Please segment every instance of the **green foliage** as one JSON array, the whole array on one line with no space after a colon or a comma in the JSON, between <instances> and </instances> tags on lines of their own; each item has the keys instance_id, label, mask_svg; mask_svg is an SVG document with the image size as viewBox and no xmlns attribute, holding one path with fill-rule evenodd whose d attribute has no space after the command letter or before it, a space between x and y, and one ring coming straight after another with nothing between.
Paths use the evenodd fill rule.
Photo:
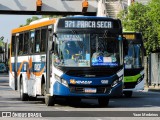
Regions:
<instances>
[{"instance_id":1,"label":"green foliage","mask_svg":"<svg viewBox=\"0 0 160 120\"><path fill-rule=\"evenodd\" d=\"M11 45L9 42L8 47L9 50L11 46Z\"/></svg>"},{"instance_id":2,"label":"green foliage","mask_svg":"<svg viewBox=\"0 0 160 120\"><path fill-rule=\"evenodd\" d=\"M4 43L1 39L0 42L0 46L4 46Z\"/></svg>"},{"instance_id":3,"label":"green foliage","mask_svg":"<svg viewBox=\"0 0 160 120\"><path fill-rule=\"evenodd\" d=\"M39 17L35 16L31 17L33 18L29 18L26 20L26 24L24 25L20 25L20 27L22 27L30 24L31 22L39 19Z\"/></svg>"},{"instance_id":4,"label":"green foliage","mask_svg":"<svg viewBox=\"0 0 160 120\"><path fill-rule=\"evenodd\" d=\"M47 17L52 18L58 18L63 16L61 15L42 15L42 18L49 18Z\"/></svg>"},{"instance_id":5,"label":"green foliage","mask_svg":"<svg viewBox=\"0 0 160 120\"><path fill-rule=\"evenodd\" d=\"M3 41L0 40L0 46L3 46Z\"/></svg>"},{"instance_id":6,"label":"green foliage","mask_svg":"<svg viewBox=\"0 0 160 120\"><path fill-rule=\"evenodd\" d=\"M122 21L123 27L126 29L124 30L133 31L141 32L143 36L144 45L146 49L147 53L160 50L160 14L160 0L151 0L151 2L147 5L143 5L140 3L138 3L136 2L129 7L128 10L121 11L119 15L119 17Z\"/></svg>"},{"instance_id":7,"label":"green foliage","mask_svg":"<svg viewBox=\"0 0 160 120\"><path fill-rule=\"evenodd\" d=\"M4 43L1 39L0 41L0 53L3 52L4 47Z\"/></svg>"},{"instance_id":8,"label":"green foliage","mask_svg":"<svg viewBox=\"0 0 160 120\"><path fill-rule=\"evenodd\" d=\"M0 46L3 46L4 45L3 42L4 37L2 35L0 38Z\"/></svg>"}]
</instances>

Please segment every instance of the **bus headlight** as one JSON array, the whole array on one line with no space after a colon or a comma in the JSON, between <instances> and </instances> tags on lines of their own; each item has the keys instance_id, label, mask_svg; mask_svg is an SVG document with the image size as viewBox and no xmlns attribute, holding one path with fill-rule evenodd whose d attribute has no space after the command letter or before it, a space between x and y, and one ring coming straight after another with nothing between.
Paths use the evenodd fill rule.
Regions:
<instances>
[{"instance_id":1,"label":"bus headlight","mask_svg":"<svg viewBox=\"0 0 160 120\"><path fill-rule=\"evenodd\" d=\"M111 87L115 87L116 85L122 81L123 77L124 76L119 77L118 79L114 80L112 84L111 83Z\"/></svg>"},{"instance_id":2,"label":"bus headlight","mask_svg":"<svg viewBox=\"0 0 160 120\"><path fill-rule=\"evenodd\" d=\"M68 85L67 81L63 79L57 75L55 73L55 77L56 81L57 81L62 84L66 86L67 88L68 86Z\"/></svg>"},{"instance_id":3,"label":"bus headlight","mask_svg":"<svg viewBox=\"0 0 160 120\"><path fill-rule=\"evenodd\" d=\"M142 76L137 79L137 84L138 84L143 80L144 76L143 74Z\"/></svg>"},{"instance_id":4,"label":"bus headlight","mask_svg":"<svg viewBox=\"0 0 160 120\"><path fill-rule=\"evenodd\" d=\"M55 76L56 81L60 82L61 84L61 78L57 75L55 73L54 77Z\"/></svg>"},{"instance_id":5,"label":"bus headlight","mask_svg":"<svg viewBox=\"0 0 160 120\"><path fill-rule=\"evenodd\" d=\"M61 83L67 87L68 87L68 84L66 80L62 79L61 78Z\"/></svg>"}]
</instances>

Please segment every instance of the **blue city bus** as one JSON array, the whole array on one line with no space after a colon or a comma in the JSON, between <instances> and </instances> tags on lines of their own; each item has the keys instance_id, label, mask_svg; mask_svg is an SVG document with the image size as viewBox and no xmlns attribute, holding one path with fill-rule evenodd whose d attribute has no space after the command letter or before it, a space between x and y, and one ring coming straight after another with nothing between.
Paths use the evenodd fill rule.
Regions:
<instances>
[{"instance_id":1,"label":"blue city bus","mask_svg":"<svg viewBox=\"0 0 160 120\"><path fill-rule=\"evenodd\" d=\"M122 83L124 71L123 66L123 44L122 27L120 19L114 19L105 17L85 16L72 16L70 17L64 17L56 19L52 19L13 30L12 33L11 55L10 80L10 86L15 89L17 87L20 92L21 100L27 100L31 97L35 97L39 95L44 95L46 105L49 106L54 105L56 98L60 97L64 97L72 101L79 101L84 98L93 98L98 99L99 106L107 106L109 102L110 96L122 96ZM25 48L27 52L22 54L21 50L22 42L19 50L13 50L20 39L28 39L31 47ZM27 38L23 37L19 37L23 33L29 35ZM21 53L13 53L19 51ZM16 42L17 38L19 40Z\"/></svg>"}]
</instances>

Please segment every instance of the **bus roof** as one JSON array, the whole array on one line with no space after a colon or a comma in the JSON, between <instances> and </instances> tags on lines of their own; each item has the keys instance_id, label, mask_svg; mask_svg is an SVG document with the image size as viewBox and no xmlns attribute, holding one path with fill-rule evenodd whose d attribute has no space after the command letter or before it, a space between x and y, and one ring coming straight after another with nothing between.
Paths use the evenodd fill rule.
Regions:
<instances>
[{"instance_id":1,"label":"bus roof","mask_svg":"<svg viewBox=\"0 0 160 120\"><path fill-rule=\"evenodd\" d=\"M103 19L116 20L116 19L110 17L98 16L88 16L78 15L74 15L76 16L71 16L63 17L63 19L84 19L82 18L87 19L99 19L103 20Z\"/></svg>"},{"instance_id":2,"label":"bus roof","mask_svg":"<svg viewBox=\"0 0 160 120\"><path fill-rule=\"evenodd\" d=\"M51 20L43 21L38 23L25 26L17 28L12 30L12 34L13 34L25 31L29 30L33 30L33 29L45 26L53 24L56 22L56 19L49 19Z\"/></svg>"}]
</instances>

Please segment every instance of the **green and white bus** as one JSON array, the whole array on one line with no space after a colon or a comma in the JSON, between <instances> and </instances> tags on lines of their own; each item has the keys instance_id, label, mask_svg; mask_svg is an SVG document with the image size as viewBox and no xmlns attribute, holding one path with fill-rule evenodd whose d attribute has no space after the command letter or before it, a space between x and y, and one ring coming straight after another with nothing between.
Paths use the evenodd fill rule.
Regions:
<instances>
[{"instance_id":1,"label":"green and white bus","mask_svg":"<svg viewBox=\"0 0 160 120\"><path fill-rule=\"evenodd\" d=\"M142 90L144 89L144 61L143 63L144 55L144 48L143 44L142 37L141 33L133 32L123 32L123 37L125 37L128 43L128 52L124 57L124 83L123 94L127 97L131 97L133 92L133 91Z\"/></svg>"}]
</instances>

